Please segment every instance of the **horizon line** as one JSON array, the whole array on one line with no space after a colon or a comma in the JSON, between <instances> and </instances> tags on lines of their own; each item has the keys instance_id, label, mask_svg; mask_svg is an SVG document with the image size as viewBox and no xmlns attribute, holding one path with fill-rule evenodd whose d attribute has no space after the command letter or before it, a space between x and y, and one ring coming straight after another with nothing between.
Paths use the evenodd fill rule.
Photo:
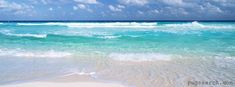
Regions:
<instances>
[{"instance_id":1,"label":"horizon line","mask_svg":"<svg viewBox=\"0 0 235 87\"><path fill-rule=\"evenodd\" d=\"M202 22L235 22L235 20L0 20L0 22L191 22L195 21Z\"/></svg>"}]
</instances>

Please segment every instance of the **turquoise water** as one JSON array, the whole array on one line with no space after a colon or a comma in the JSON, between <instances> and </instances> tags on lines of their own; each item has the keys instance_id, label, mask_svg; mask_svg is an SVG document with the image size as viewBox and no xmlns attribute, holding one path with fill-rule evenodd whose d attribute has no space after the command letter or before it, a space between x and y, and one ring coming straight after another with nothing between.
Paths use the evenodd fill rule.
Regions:
<instances>
[{"instance_id":1,"label":"turquoise water","mask_svg":"<svg viewBox=\"0 0 235 87\"><path fill-rule=\"evenodd\" d=\"M157 53L181 55L189 54L202 55L220 55L234 56L235 44L235 23L231 22L191 22L163 22L155 23L157 22L145 23L80 23L65 23L60 22L56 23L2 23L0 26L0 43L1 55L10 55L12 56L17 55L18 51L31 52L35 52L35 54L39 51L44 52L50 50L54 52L60 52L71 55L76 55L77 52L82 53L94 53L99 52L107 54L112 53L149 53ZM14 51L13 55L10 51Z\"/></svg>"},{"instance_id":2,"label":"turquoise water","mask_svg":"<svg viewBox=\"0 0 235 87\"><path fill-rule=\"evenodd\" d=\"M1 64L0 71L5 72L0 78L11 77L11 79L1 79L0 83L13 82L19 80L14 78L15 74L10 72L16 72L20 73L29 71L32 77L42 77L32 72L34 71L41 72L48 70L45 74L58 72L60 68L62 73L69 70L74 70L74 66L87 67L86 71L93 71L92 67L95 66L93 62L99 60L104 60L137 62L142 62L147 61L151 62L156 61L168 61L180 58L233 58L235 57L235 22L145 22L101 22L103 23L95 22L36 22L28 23L6 22L2 22L0 25L0 66ZM74 60L86 60L85 62L74 62ZM19 76L24 76L24 74L30 75L28 73L24 73ZM50 64L50 68L46 66ZM27 66L34 64L34 66ZM73 60L67 60L72 58Z\"/></svg>"}]
</instances>

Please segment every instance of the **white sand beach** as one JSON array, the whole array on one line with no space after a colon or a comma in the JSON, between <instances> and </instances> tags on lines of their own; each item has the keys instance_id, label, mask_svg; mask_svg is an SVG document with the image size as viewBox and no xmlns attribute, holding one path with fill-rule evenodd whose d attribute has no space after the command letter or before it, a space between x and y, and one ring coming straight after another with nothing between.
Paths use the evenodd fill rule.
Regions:
<instances>
[{"instance_id":1,"label":"white sand beach","mask_svg":"<svg viewBox=\"0 0 235 87\"><path fill-rule=\"evenodd\" d=\"M117 84L108 83L94 82L73 82L65 83L49 82L32 82L28 83L18 84L12 85L8 85L0 86L1 87L124 87L124 86Z\"/></svg>"},{"instance_id":2,"label":"white sand beach","mask_svg":"<svg viewBox=\"0 0 235 87\"><path fill-rule=\"evenodd\" d=\"M84 75L86 76L78 75L72 75L68 76L64 76L56 78L54 78L46 80L42 80L30 82L26 82L14 84L2 85L0 87L126 87L126 86L119 84L115 83L103 82L97 81L93 79L88 76Z\"/></svg>"}]
</instances>

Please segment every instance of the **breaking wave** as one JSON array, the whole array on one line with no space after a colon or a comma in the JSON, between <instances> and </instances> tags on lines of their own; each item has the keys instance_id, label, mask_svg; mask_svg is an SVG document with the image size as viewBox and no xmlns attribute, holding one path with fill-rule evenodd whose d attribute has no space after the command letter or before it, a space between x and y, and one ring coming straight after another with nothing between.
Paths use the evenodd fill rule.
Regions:
<instances>
[{"instance_id":1,"label":"breaking wave","mask_svg":"<svg viewBox=\"0 0 235 87\"><path fill-rule=\"evenodd\" d=\"M96 27L100 28L98 27L103 28L103 27L110 28L155 28L157 24L158 23L138 23L134 22L126 23L122 23L116 22L118 23L78 23L66 25L69 27L74 27L89 28L98 28Z\"/></svg>"},{"instance_id":2,"label":"breaking wave","mask_svg":"<svg viewBox=\"0 0 235 87\"><path fill-rule=\"evenodd\" d=\"M164 26L171 27L206 27L204 25L199 23L200 22L195 21L191 23L179 24L167 24Z\"/></svg>"},{"instance_id":3,"label":"breaking wave","mask_svg":"<svg viewBox=\"0 0 235 87\"><path fill-rule=\"evenodd\" d=\"M51 22L49 23L17 23L17 25L30 26L46 25L49 26L62 26L71 27L75 28L73 27L82 28L155 28L157 24L156 22L149 23L145 23L131 22L123 22L107 23L65 23L55 22Z\"/></svg>"},{"instance_id":4,"label":"breaking wave","mask_svg":"<svg viewBox=\"0 0 235 87\"><path fill-rule=\"evenodd\" d=\"M62 26L74 28L138 28L136 29L142 28L146 29L151 28L155 29L168 28L175 28L186 29L184 28L191 29L221 29L221 28L223 29L230 28L228 29L235 28L235 25L227 24L209 24L205 22L199 22L195 21L193 22L179 22L173 23L159 24L156 22L108 22L104 23L92 22L83 22L85 23L79 22L74 22L68 23L58 22L40 23L17 23L17 25L24 26L57 26Z\"/></svg>"},{"instance_id":5,"label":"breaking wave","mask_svg":"<svg viewBox=\"0 0 235 87\"><path fill-rule=\"evenodd\" d=\"M6 35L9 36L24 37L28 37L39 38L46 38L47 36L47 34L37 34L23 33L12 33L12 31L10 30L0 30L0 34Z\"/></svg>"},{"instance_id":6,"label":"breaking wave","mask_svg":"<svg viewBox=\"0 0 235 87\"><path fill-rule=\"evenodd\" d=\"M175 24L166 24L162 27L180 28L184 28L193 29L191 28L200 29L222 29L229 28L227 29L235 28L231 25L217 25L219 24L215 25L217 24L211 25L203 24L196 21L189 23Z\"/></svg>"},{"instance_id":7,"label":"breaking wave","mask_svg":"<svg viewBox=\"0 0 235 87\"><path fill-rule=\"evenodd\" d=\"M39 52L35 51L27 51L19 49L0 49L0 56L12 56L17 57L32 58L62 58L71 56L72 54L68 52L61 52L52 50L46 51L37 51Z\"/></svg>"},{"instance_id":8,"label":"breaking wave","mask_svg":"<svg viewBox=\"0 0 235 87\"><path fill-rule=\"evenodd\" d=\"M122 36L118 36L111 35L107 36L102 36L98 38L107 39L113 39L121 37Z\"/></svg>"},{"instance_id":9,"label":"breaking wave","mask_svg":"<svg viewBox=\"0 0 235 87\"><path fill-rule=\"evenodd\" d=\"M8 33L4 35L12 36L23 37L28 37L41 38L46 38L47 36L47 34L16 34Z\"/></svg>"}]
</instances>

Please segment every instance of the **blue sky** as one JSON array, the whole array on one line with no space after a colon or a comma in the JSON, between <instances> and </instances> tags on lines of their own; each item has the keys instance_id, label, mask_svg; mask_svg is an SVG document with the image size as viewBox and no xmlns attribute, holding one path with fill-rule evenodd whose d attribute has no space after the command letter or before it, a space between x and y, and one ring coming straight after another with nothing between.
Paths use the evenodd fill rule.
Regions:
<instances>
[{"instance_id":1,"label":"blue sky","mask_svg":"<svg viewBox=\"0 0 235 87\"><path fill-rule=\"evenodd\" d=\"M0 20L235 20L235 0L0 0Z\"/></svg>"}]
</instances>

